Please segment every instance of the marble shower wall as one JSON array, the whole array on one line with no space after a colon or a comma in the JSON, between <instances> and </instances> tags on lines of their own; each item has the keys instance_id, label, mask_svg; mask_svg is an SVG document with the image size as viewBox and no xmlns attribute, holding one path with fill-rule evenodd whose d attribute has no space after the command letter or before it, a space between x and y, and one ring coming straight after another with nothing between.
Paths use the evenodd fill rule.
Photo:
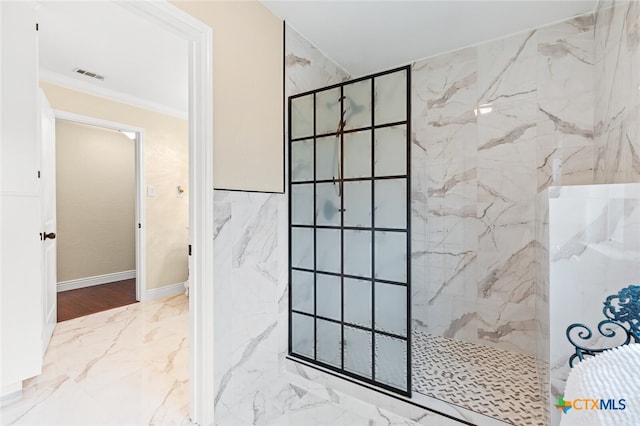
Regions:
<instances>
[{"instance_id":1,"label":"marble shower wall","mask_svg":"<svg viewBox=\"0 0 640 426\"><path fill-rule=\"evenodd\" d=\"M536 321L536 366L541 402L545 424L549 424L550 412L550 372L549 365L550 343L549 275L549 189L545 189L536 196L536 260L534 264L536 277L536 299L535 303Z\"/></svg>"},{"instance_id":2,"label":"marble shower wall","mask_svg":"<svg viewBox=\"0 0 640 426\"><path fill-rule=\"evenodd\" d=\"M331 402L309 397L306 391L283 380L284 360L287 349L287 313L288 221L287 198L285 194L258 193L214 190L214 239L215 355L214 378L216 424L263 425L278 423L279 419L292 409L303 410L307 403L317 407ZM286 96L336 83L349 78L348 74L331 62L307 41L287 27L285 61L286 80L285 84Z\"/></svg>"},{"instance_id":3,"label":"marble shower wall","mask_svg":"<svg viewBox=\"0 0 640 426\"><path fill-rule=\"evenodd\" d=\"M640 3L636 1L617 1L611 2L601 2L596 12L595 37L595 115L596 183L621 183L640 182Z\"/></svg>"},{"instance_id":4,"label":"marble shower wall","mask_svg":"<svg viewBox=\"0 0 640 426\"><path fill-rule=\"evenodd\" d=\"M536 194L550 185L589 184L593 179L593 16L585 15L564 22L416 62L412 72L412 289L414 326L433 334L501 348L535 356L536 326Z\"/></svg>"}]
</instances>

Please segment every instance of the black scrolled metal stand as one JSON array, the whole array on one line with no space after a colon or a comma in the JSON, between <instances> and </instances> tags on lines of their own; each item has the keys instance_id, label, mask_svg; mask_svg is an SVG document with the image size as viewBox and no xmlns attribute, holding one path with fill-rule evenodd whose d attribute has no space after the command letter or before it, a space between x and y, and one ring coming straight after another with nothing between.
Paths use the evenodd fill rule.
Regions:
<instances>
[{"instance_id":1,"label":"black scrolled metal stand","mask_svg":"<svg viewBox=\"0 0 640 426\"><path fill-rule=\"evenodd\" d=\"M625 336L624 341L613 346L602 348L591 348L584 345L593 338L593 332L588 326L578 323L571 324L566 331L567 340L575 347L575 352L569 359L569 364L572 368L576 359L583 360L585 356L594 356L600 353L618 346L626 345L632 343L640 343L640 285L632 285L622 289L619 293L607 297L604 303L603 313L606 318L598 324L597 328L600 335L606 338L616 338L618 331ZM572 330L578 330L575 334L582 343L577 343L572 336Z\"/></svg>"}]
</instances>

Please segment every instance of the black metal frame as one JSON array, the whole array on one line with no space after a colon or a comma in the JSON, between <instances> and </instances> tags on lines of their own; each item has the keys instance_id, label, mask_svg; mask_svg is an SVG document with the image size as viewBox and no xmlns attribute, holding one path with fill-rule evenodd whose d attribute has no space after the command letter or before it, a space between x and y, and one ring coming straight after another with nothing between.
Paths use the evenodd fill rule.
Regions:
<instances>
[{"instance_id":1,"label":"black metal frame","mask_svg":"<svg viewBox=\"0 0 640 426\"><path fill-rule=\"evenodd\" d=\"M326 370L405 396L411 396L411 212L410 204L411 172L411 66L405 66L291 96L288 100L289 178L288 184L289 216L289 268L288 272L289 284L289 307L288 350L289 358L317 365ZM318 135L316 119L316 94L340 87L340 110L344 112L344 86L366 80L371 80L371 126L345 130L338 128L335 132ZM323 180L316 180L316 139L331 136L340 136L340 169L344 171L344 133L371 131L371 176L364 178L346 178ZM340 226L318 225L315 220L317 183L334 183L338 181L341 186L343 182L358 181L371 183L371 227L344 226L344 197L340 196ZM313 259L313 269L292 267L292 232L293 228L330 229L340 230L341 242L341 258L340 273L335 273L317 270L316 231L313 237L314 248ZM406 71L406 120L382 125L375 125L375 78L401 71ZM378 330L375 324L375 282L404 286L406 290L406 337ZM375 130L400 125L406 126L406 175L388 176L375 176ZM406 179L406 225L405 229L375 227L375 182L387 179ZM406 234L406 283L392 281L375 278L375 232L397 232ZM375 338L376 334L406 341L406 368L407 374L405 390L376 381ZM371 278L344 274L344 230L359 230L371 232ZM371 282L371 327L366 327L344 322L344 278L351 278ZM371 332L371 379L344 369L344 326ZM326 275L340 277L341 307L340 320L317 316L317 273ZM341 325L341 349L340 368L317 360L317 319ZM291 100L313 94L313 135L299 138L291 138ZM314 273L314 314L294 310L292 306L292 279L293 271L302 271ZM297 185L314 183L313 225L292 225L291 220L293 211L292 202L292 186ZM292 352L292 321L293 313L314 318L314 358ZM292 149L293 143L304 140L313 140L313 181L292 181Z\"/></svg>"},{"instance_id":2,"label":"black metal frame","mask_svg":"<svg viewBox=\"0 0 640 426\"><path fill-rule=\"evenodd\" d=\"M593 333L589 327L580 323L571 324L566 331L566 337L575 349L575 353L569 358L569 364L572 368L576 359L583 361L585 356L594 356L607 350L632 343L640 343L640 285L631 285L620 290L617 294L609 295L603 303L604 307L602 311L606 318L598 324L597 329L601 336L608 338L615 338L619 330L624 337L624 341L614 346L602 348L592 348L576 342L572 336L572 332L575 328L579 330L576 334L579 339L585 343L593 338Z\"/></svg>"}]
</instances>

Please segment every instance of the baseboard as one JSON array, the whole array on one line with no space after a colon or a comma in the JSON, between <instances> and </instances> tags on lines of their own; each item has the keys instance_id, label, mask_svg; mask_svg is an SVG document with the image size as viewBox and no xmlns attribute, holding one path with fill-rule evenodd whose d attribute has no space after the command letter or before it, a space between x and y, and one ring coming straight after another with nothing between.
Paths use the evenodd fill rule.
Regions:
<instances>
[{"instance_id":1,"label":"baseboard","mask_svg":"<svg viewBox=\"0 0 640 426\"><path fill-rule=\"evenodd\" d=\"M119 281L136 278L136 270L131 270L129 271L125 271L108 274L72 280L57 283L57 292L61 292L76 289L114 282Z\"/></svg>"},{"instance_id":2,"label":"baseboard","mask_svg":"<svg viewBox=\"0 0 640 426\"><path fill-rule=\"evenodd\" d=\"M147 301L164 297L166 297L186 292L185 291L185 287L183 282L178 283L144 291L141 298L141 301Z\"/></svg>"}]
</instances>

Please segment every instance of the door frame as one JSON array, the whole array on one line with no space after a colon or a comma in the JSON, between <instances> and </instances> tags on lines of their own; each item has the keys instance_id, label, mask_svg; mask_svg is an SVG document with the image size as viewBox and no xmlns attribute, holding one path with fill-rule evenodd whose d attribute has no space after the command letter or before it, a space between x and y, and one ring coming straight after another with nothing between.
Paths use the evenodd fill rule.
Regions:
<instances>
[{"instance_id":1,"label":"door frame","mask_svg":"<svg viewBox=\"0 0 640 426\"><path fill-rule=\"evenodd\" d=\"M212 28L167 1L148 1L117 2L122 7L186 40L189 52L189 186L190 190L189 205L189 236L192 253L189 260L190 282L189 315L190 417L192 422L201 425L214 424L214 370L213 335L214 331L213 228L213 169L212 54Z\"/></svg>"},{"instance_id":2,"label":"door frame","mask_svg":"<svg viewBox=\"0 0 640 426\"><path fill-rule=\"evenodd\" d=\"M135 133L135 184L136 188L135 207L135 222L136 230L135 234L136 288L136 301L143 301L146 290L146 226L145 222L146 212L144 160L144 150L145 130L141 128L106 120L65 111L54 109L55 118L76 123L104 128L117 131L131 132Z\"/></svg>"}]
</instances>

